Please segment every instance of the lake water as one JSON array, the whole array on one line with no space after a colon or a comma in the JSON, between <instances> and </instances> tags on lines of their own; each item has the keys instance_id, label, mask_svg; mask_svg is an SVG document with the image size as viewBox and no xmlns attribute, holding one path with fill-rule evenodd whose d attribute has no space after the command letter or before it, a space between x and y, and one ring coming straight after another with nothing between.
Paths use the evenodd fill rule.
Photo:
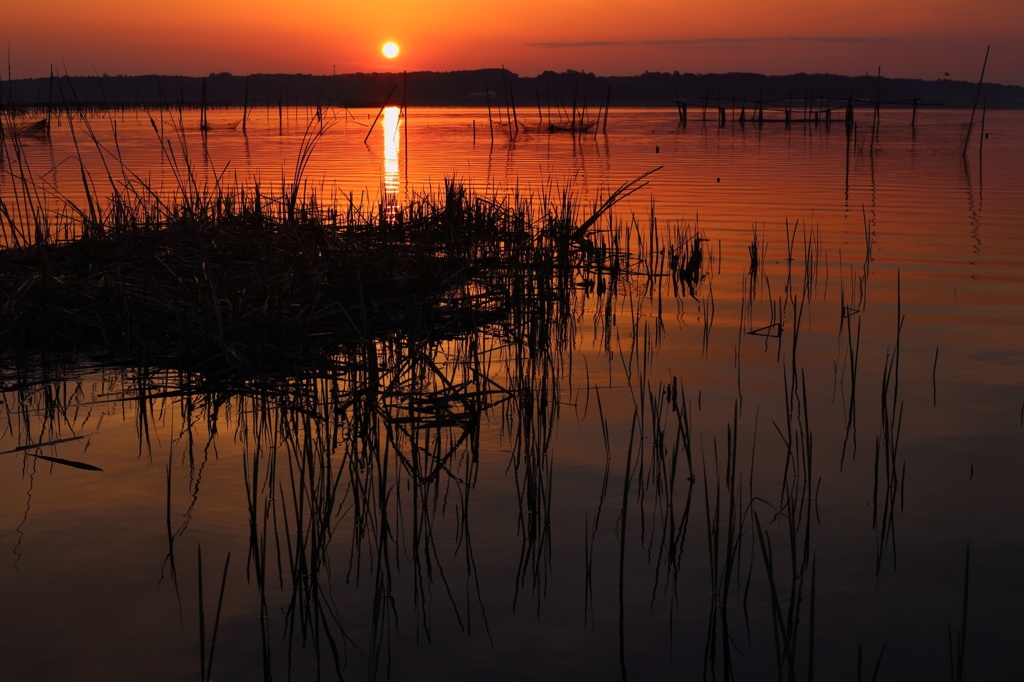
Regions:
<instances>
[{"instance_id":1,"label":"lake water","mask_svg":"<svg viewBox=\"0 0 1024 682\"><path fill-rule=\"evenodd\" d=\"M373 351L392 383L372 391L342 356L334 376L299 374L272 387L253 383L226 394L166 373L91 363L53 375L4 363L0 389L0 678L16 680L201 679L201 660L212 660L211 677L222 679L495 679L766 679L775 678L870 679L940 679L962 658L964 679L1019 680L1024 541L1024 112L989 112L962 157L968 111L923 110L911 128L909 111L883 111L876 132L867 113L851 139L841 125L752 125L680 122L675 110L612 109L605 132L547 134L529 111L515 140L482 109L388 110L332 110L303 170L304 192L367 211L428 196L453 176L483 196L557 197L568 188L586 206L646 172L658 169L601 224L625 226L637 251L700 232L706 260L693 292L671 279L649 279L594 296L581 286L565 304L544 348L525 355L499 329L485 327L458 339L383 339ZM0 196L16 208L20 175L31 177L37 203L65 215L67 202L84 206L83 165L99 195L131 182L170 197L188 168L199 187L260 185L268 195L292 183L314 111L260 109L238 130L239 111L214 111L208 135L198 133L198 112L100 114L54 125L49 139L23 139L20 161L6 143ZM450 392L469 384L498 395L474 422L411 419L413 394L447 415ZM89 462L102 472L58 466L32 454Z\"/></svg>"}]
</instances>

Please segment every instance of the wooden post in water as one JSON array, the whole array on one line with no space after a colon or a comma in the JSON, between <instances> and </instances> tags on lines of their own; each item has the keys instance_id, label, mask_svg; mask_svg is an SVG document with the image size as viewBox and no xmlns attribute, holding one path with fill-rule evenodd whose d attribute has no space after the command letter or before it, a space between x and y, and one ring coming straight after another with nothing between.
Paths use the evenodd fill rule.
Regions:
<instances>
[{"instance_id":1,"label":"wooden post in water","mask_svg":"<svg viewBox=\"0 0 1024 682\"><path fill-rule=\"evenodd\" d=\"M609 83L607 90L604 111L604 117L602 125L602 133L607 133L607 125L609 112L610 100L610 95L611 87Z\"/></svg>"},{"instance_id":2,"label":"wooden post in water","mask_svg":"<svg viewBox=\"0 0 1024 682\"><path fill-rule=\"evenodd\" d=\"M574 88L572 100L572 110L570 126L570 131L571 135L575 135L576 130L577 116L577 97L578 83Z\"/></svg>"},{"instance_id":3,"label":"wooden post in water","mask_svg":"<svg viewBox=\"0 0 1024 682\"><path fill-rule=\"evenodd\" d=\"M53 95L54 69L52 65L50 67L49 88L47 106L47 111L46 122L47 132L49 132L54 107L53 102ZM0 133L0 140L2 140L2 133Z\"/></svg>"},{"instance_id":4,"label":"wooden post in water","mask_svg":"<svg viewBox=\"0 0 1024 682\"><path fill-rule=\"evenodd\" d=\"M985 57L976 93L976 97L965 139L962 155L966 159L967 150L970 140L974 122L974 118L979 99L990 50L990 46L988 46Z\"/></svg>"},{"instance_id":5,"label":"wooden post in water","mask_svg":"<svg viewBox=\"0 0 1024 682\"><path fill-rule=\"evenodd\" d=\"M201 103L200 126L200 130L205 131L207 130L207 109L206 88L207 82L206 78L203 78L201 84Z\"/></svg>"},{"instance_id":6,"label":"wooden post in water","mask_svg":"<svg viewBox=\"0 0 1024 682\"><path fill-rule=\"evenodd\" d=\"M506 71L504 65L502 65L502 77L503 93L505 97L505 120L509 135L510 141L514 140L515 136L513 129L513 125L511 112L512 104L510 103L511 95L511 91L508 87L506 79Z\"/></svg>"},{"instance_id":7,"label":"wooden post in water","mask_svg":"<svg viewBox=\"0 0 1024 682\"><path fill-rule=\"evenodd\" d=\"M511 105L512 114L514 123L515 136L518 137L519 128L519 124L518 120L517 111L514 98L514 93L510 87L508 95Z\"/></svg>"},{"instance_id":8,"label":"wooden post in water","mask_svg":"<svg viewBox=\"0 0 1024 682\"><path fill-rule=\"evenodd\" d=\"M389 103L392 96L397 88L397 82L392 88L384 102L380 108L371 125L364 139L363 143L366 144L376 124L384 110Z\"/></svg>"},{"instance_id":9,"label":"wooden post in water","mask_svg":"<svg viewBox=\"0 0 1024 682\"><path fill-rule=\"evenodd\" d=\"M487 104L489 126L490 128L490 138L493 145L494 138L493 125L493 121L491 109L490 94L490 90L489 85L485 87L485 91Z\"/></svg>"},{"instance_id":10,"label":"wooden post in water","mask_svg":"<svg viewBox=\"0 0 1024 682\"><path fill-rule=\"evenodd\" d=\"M719 110L719 124L721 128L726 127L727 116L726 115L726 108L720 105Z\"/></svg>"},{"instance_id":11,"label":"wooden post in water","mask_svg":"<svg viewBox=\"0 0 1024 682\"><path fill-rule=\"evenodd\" d=\"M509 96L510 92L507 86L504 70L502 66L502 79L504 103L504 124L508 132L510 140L514 139L512 124Z\"/></svg>"},{"instance_id":12,"label":"wooden post in water","mask_svg":"<svg viewBox=\"0 0 1024 682\"><path fill-rule=\"evenodd\" d=\"M878 73L876 81L876 95L873 128L873 137L880 128L880 101L881 79L881 68L879 65L878 69Z\"/></svg>"},{"instance_id":13,"label":"wooden post in water","mask_svg":"<svg viewBox=\"0 0 1024 682\"><path fill-rule=\"evenodd\" d=\"M409 122L407 90L407 71L403 70L403 103L401 112L404 118L404 134L401 140L402 146L404 153L404 165L403 174L405 178L407 187L409 179L408 172L409 164L408 160L409 148Z\"/></svg>"},{"instance_id":14,"label":"wooden post in water","mask_svg":"<svg viewBox=\"0 0 1024 682\"><path fill-rule=\"evenodd\" d=\"M247 76L245 83L245 87L243 103L243 110L242 129L244 135L247 131L248 104L249 92L249 79Z\"/></svg>"},{"instance_id":15,"label":"wooden post in water","mask_svg":"<svg viewBox=\"0 0 1024 682\"><path fill-rule=\"evenodd\" d=\"M584 80L584 92L580 118L580 133L584 132L584 129L587 116L587 108L589 96L589 79Z\"/></svg>"},{"instance_id":16,"label":"wooden post in water","mask_svg":"<svg viewBox=\"0 0 1024 682\"><path fill-rule=\"evenodd\" d=\"M551 103L550 84L548 84L547 89L547 100L546 104L547 114L547 129L550 131L552 123L551 120Z\"/></svg>"},{"instance_id":17,"label":"wooden post in water","mask_svg":"<svg viewBox=\"0 0 1024 682\"><path fill-rule=\"evenodd\" d=\"M985 127L987 104L987 96L983 99L982 106L982 110L981 127L979 141L979 166L982 162L983 158L983 145L986 134L985 131Z\"/></svg>"}]
</instances>

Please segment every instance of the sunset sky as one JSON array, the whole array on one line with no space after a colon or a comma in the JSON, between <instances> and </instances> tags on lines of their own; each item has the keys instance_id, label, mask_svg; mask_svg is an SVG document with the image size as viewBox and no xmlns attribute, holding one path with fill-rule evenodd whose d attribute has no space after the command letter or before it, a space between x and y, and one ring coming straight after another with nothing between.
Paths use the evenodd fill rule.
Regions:
<instances>
[{"instance_id":1,"label":"sunset sky","mask_svg":"<svg viewBox=\"0 0 1024 682\"><path fill-rule=\"evenodd\" d=\"M10 74L14 77L47 76L51 63L60 75L127 74L205 75L212 72L326 74L394 70L452 70L504 66L522 75L577 69L604 75L630 75L650 71L712 72L747 71L764 73L827 72L854 75L881 71L891 77L978 79L987 44L993 46L985 80L1024 86L1024 3L1020 0L862 0L855 4L824 0L632 0L628 2L524 0L508 3L438 0L394 0L386 2L227 0L181 0L168 7L129 0L38 0L13 0L3 9L0 36L10 55ZM385 40L394 40L403 48L399 58L388 62L379 51Z\"/></svg>"}]
</instances>

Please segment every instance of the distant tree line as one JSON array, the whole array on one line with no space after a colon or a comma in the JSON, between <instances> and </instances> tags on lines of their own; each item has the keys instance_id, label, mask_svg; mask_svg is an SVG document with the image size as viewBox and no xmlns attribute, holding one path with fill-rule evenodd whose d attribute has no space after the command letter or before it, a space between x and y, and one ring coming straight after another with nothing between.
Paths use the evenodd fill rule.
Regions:
<instances>
[{"instance_id":1,"label":"distant tree line","mask_svg":"<svg viewBox=\"0 0 1024 682\"><path fill-rule=\"evenodd\" d=\"M881 102L882 106L911 104L973 107L978 85L969 81L898 79L868 75L855 77L806 73L778 76L743 73L706 74L649 72L633 76L600 76L583 71L547 72L528 78L500 68L452 72L360 73L329 76L298 74L255 74L248 77L216 72L206 77L101 75L21 79L0 82L0 108L85 107L235 106L270 107L311 106L378 107L387 102L412 106L490 106L507 108L514 103L519 109L582 108L596 109L608 102L613 106L673 107L684 101L689 107L778 106L802 101L841 107L851 99L858 102ZM1024 108L1024 87L984 83L982 92L987 108Z\"/></svg>"}]
</instances>

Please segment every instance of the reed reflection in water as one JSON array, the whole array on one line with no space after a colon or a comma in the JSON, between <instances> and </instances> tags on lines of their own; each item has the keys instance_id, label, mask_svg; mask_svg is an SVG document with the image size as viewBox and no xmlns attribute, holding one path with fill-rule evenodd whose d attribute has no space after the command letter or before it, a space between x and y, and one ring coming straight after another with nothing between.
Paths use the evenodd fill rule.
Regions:
<instances>
[{"instance_id":1,"label":"reed reflection in water","mask_svg":"<svg viewBox=\"0 0 1024 682\"><path fill-rule=\"evenodd\" d=\"M871 168L873 204L854 212L842 203L818 214L749 223L744 205L720 204L743 219L715 223L701 207L701 223L662 218L658 203L640 193L648 212L593 217L592 203L565 194L481 196L450 182L423 215L465 225L475 210L485 226L509 219L512 231L475 249L521 248L511 262L489 251L420 309L400 296L350 311L351 324L374 331L337 345L328 362L275 376L186 371L149 364L117 366L107 357L67 367L8 364L3 371L0 530L11 559L2 566L5 641L0 665L16 679L97 678L115 669L133 677L181 679L201 669L241 678L500 679L665 679L856 678L939 678L962 666L967 678L1013 679L1023 542L1018 498L1024 418L1020 353L1020 240L1004 217L1022 202L1009 189L1014 171L986 172L985 204L945 191L942 200L974 218L932 227L889 209L871 149L851 161ZM698 133L711 162L722 145L762 144L751 136ZM939 184L964 190L958 157L937 174ZM67 656L37 658L39 631L66 648ZM878 168L912 162L917 148L879 157ZM800 190L801 200L850 190L838 183ZM985 252L999 259L979 266L973 236L985 229ZM535 153L545 145L523 138L506 154ZM395 202L389 228L418 216ZM751 160L722 154L717 162L735 171ZM697 137L692 128L671 139L683 148ZM775 178L759 191L778 192L786 183ZM639 147L650 141L631 130L624 135Z\"/></svg>"}]
</instances>

